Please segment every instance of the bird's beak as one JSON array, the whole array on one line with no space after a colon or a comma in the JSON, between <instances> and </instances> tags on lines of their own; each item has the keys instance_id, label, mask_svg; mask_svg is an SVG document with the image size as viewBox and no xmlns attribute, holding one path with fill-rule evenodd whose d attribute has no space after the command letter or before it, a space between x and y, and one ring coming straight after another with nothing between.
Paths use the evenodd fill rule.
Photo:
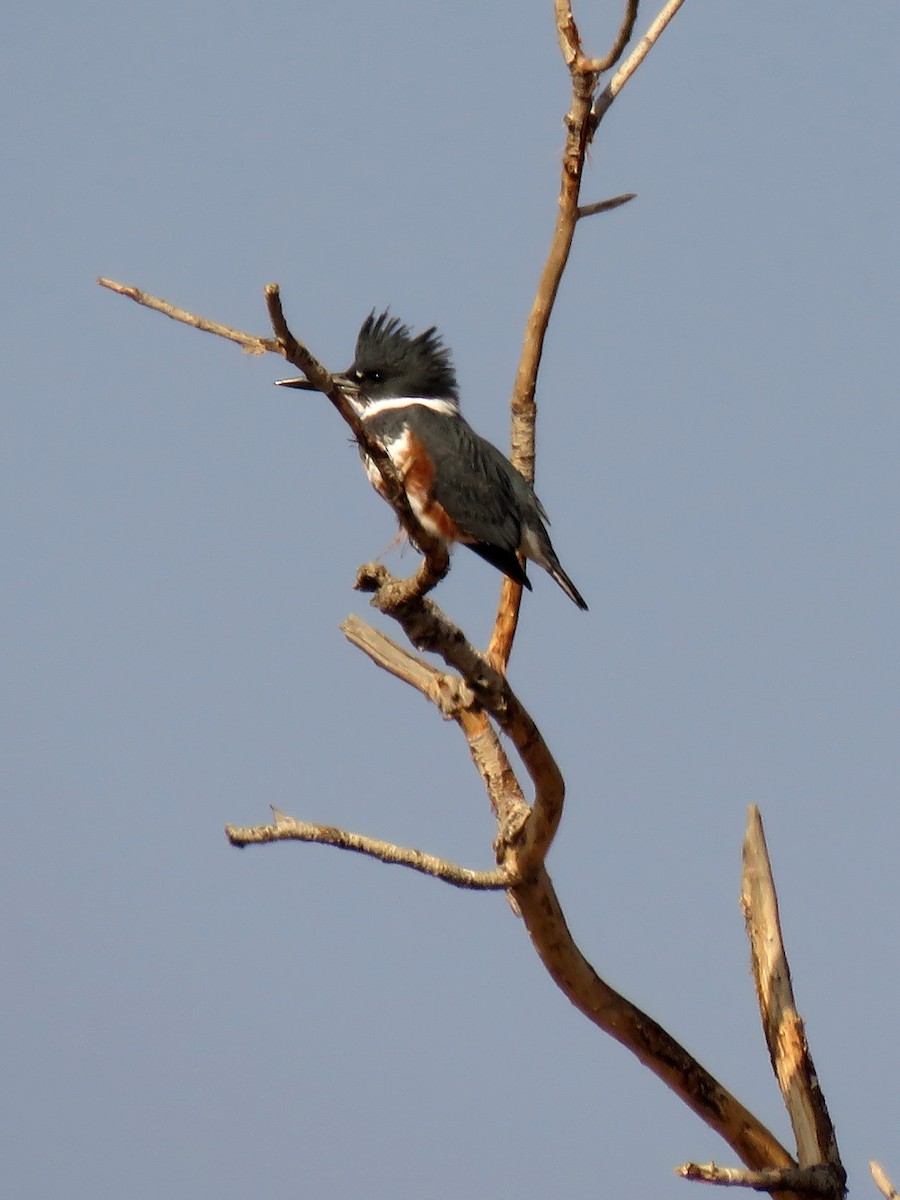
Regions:
<instances>
[{"instance_id":1,"label":"bird's beak","mask_svg":"<svg viewBox=\"0 0 900 1200\"><path fill-rule=\"evenodd\" d=\"M301 377L281 379L274 381L277 386L281 386L311 391L318 390L309 380Z\"/></svg>"},{"instance_id":2,"label":"bird's beak","mask_svg":"<svg viewBox=\"0 0 900 1200\"><path fill-rule=\"evenodd\" d=\"M313 383L302 377L283 379L274 381L277 386L283 386L301 390L314 391L318 390ZM360 389L357 381L350 377L347 372L340 372L333 376L334 381L341 390L350 393L356 393Z\"/></svg>"}]
</instances>

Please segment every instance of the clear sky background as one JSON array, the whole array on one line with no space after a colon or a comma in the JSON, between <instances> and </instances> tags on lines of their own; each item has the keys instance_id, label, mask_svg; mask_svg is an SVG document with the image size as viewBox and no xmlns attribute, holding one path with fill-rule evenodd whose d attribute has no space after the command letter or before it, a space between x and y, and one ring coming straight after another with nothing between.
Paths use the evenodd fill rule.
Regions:
<instances>
[{"instance_id":1,"label":"clear sky background","mask_svg":"<svg viewBox=\"0 0 900 1200\"><path fill-rule=\"evenodd\" d=\"M3 559L2 1120L2 1192L19 1200L288 1200L688 1196L671 1168L688 1158L733 1163L733 1154L629 1055L590 1026L552 986L502 895L465 895L432 880L320 847L229 848L222 826L265 822L268 805L489 867L492 819L458 731L345 643L337 623L368 605L350 589L356 566L384 549L395 530L327 401L272 388L284 367L170 322L94 285L103 273L240 328L267 333L262 286L277 279L293 329L334 369L347 366L362 317L385 304L417 328L436 322L455 351L467 416L501 446L522 331L554 217L568 85L547 1L482 3L56 3L10 9L3 34ZM747 804L763 809L799 1002L856 1195L875 1195L865 1164L873 1156L900 1179L898 786L900 782L898 168L898 4L690 0L601 126L583 199L637 191L637 201L580 227L541 369L538 483L561 559L592 607L583 615L538 571L510 671L568 776L568 804L549 866L575 935L599 972L660 1021L787 1143L791 1138L759 1027L737 892ZM482 644L494 615L499 575L462 551L438 600ZM622 5L584 0L576 6L588 50L605 51Z\"/></svg>"}]
</instances>

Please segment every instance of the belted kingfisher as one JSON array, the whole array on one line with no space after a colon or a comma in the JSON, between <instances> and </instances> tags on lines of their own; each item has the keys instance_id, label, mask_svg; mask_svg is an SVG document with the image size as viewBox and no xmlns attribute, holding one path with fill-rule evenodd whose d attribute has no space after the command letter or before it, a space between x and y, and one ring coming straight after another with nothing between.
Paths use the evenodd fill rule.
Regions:
<instances>
[{"instance_id":1,"label":"belted kingfisher","mask_svg":"<svg viewBox=\"0 0 900 1200\"><path fill-rule=\"evenodd\" d=\"M373 310L360 327L353 364L334 378L367 429L384 448L397 471L414 514L428 533L448 544L459 541L530 591L531 584L516 552L544 568L581 610L588 606L558 561L545 525L546 513L529 482L496 447L477 434L461 414L455 373L450 353L434 326L415 336L387 310L376 316ZM364 455L369 480L383 496L384 484L376 465ZM295 378L275 381L281 386L316 390L307 379Z\"/></svg>"}]
</instances>

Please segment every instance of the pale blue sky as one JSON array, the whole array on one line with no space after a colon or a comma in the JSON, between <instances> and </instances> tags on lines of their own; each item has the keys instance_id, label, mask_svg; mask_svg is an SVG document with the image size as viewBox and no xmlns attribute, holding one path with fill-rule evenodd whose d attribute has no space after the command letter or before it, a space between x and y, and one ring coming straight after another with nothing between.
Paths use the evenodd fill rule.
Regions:
<instances>
[{"instance_id":1,"label":"pale blue sky","mask_svg":"<svg viewBox=\"0 0 900 1200\"><path fill-rule=\"evenodd\" d=\"M590 1196L686 1197L670 1169L686 1159L734 1161L726 1146L554 990L502 896L462 895L435 882L315 846L231 850L222 825L264 821L269 806L489 866L492 820L458 732L343 642L337 623L368 606L350 590L356 565L384 549L394 529L327 402L274 389L280 366L164 320L94 286L104 273L226 322L265 333L264 283L278 279L292 326L331 367L346 366L362 316L387 304L417 328L436 322L454 349L468 418L501 445L521 332L553 221L567 87L548 3L137 3L17 6L7 14L2 54L5 397L1 473L8 523L3 569L2 1120L4 1190L19 1200L195 1200ZM569 804L549 865L573 930L598 971L664 1024L786 1141L790 1137L759 1028L737 895L746 805L759 803L765 818L799 1001L855 1193L874 1194L865 1165L874 1156L900 1179L898 986L900 699L898 168L897 6L690 0L605 121L593 152L585 201L633 189L635 203L580 227L541 371L538 482L561 559L592 607L582 615L538 572L510 673L568 774ZM463 552L438 599L481 642L490 626L500 577ZM597 0L576 6L589 50L604 50L621 6Z\"/></svg>"}]
</instances>

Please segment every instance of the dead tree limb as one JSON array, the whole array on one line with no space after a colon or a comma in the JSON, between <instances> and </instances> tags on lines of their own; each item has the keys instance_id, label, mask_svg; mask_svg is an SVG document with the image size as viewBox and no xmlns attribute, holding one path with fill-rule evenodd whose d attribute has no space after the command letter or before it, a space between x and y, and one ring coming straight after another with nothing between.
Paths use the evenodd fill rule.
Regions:
<instances>
[{"instance_id":1,"label":"dead tree limb","mask_svg":"<svg viewBox=\"0 0 900 1200\"><path fill-rule=\"evenodd\" d=\"M834 1179L830 1168L825 1165L776 1169L746 1170L720 1167L714 1163L705 1164L687 1163L675 1170L677 1175L692 1181L709 1183L727 1187L741 1187L759 1191L782 1194L787 1191L806 1196L834 1197Z\"/></svg>"},{"instance_id":2,"label":"dead tree limb","mask_svg":"<svg viewBox=\"0 0 900 1200\"><path fill-rule=\"evenodd\" d=\"M273 808L273 820L270 824L248 828L228 825L225 831L231 844L241 848L252 845L281 841L297 841L327 845L376 858L385 863L403 866L434 877L461 888L476 890L505 890L510 885L506 873L500 870L476 871L464 868L431 854L336 828L298 820Z\"/></svg>"},{"instance_id":3,"label":"dead tree limb","mask_svg":"<svg viewBox=\"0 0 900 1200\"><path fill-rule=\"evenodd\" d=\"M839 1195L846 1182L835 1135L807 1042L804 1025L795 1004L789 967L781 929L776 891L759 809L750 806L743 853L744 866L741 898L751 947L752 967L762 1022L773 1068L791 1121L797 1148L797 1159L801 1167L828 1165L835 1173L834 1185Z\"/></svg>"},{"instance_id":4,"label":"dead tree limb","mask_svg":"<svg viewBox=\"0 0 900 1200\"><path fill-rule=\"evenodd\" d=\"M874 1181L886 1200L900 1200L900 1195L887 1175L877 1161L870 1161L870 1170Z\"/></svg>"},{"instance_id":5,"label":"dead tree limb","mask_svg":"<svg viewBox=\"0 0 900 1200\"><path fill-rule=\"evenodd\" d=\"M275 822L251 828L228 826L227 833L235 844L243 846L281 840L298 840L338 846L433 875L457 886L507 890L546 969L567 997L592 1021L629 1049L713 1128L751 1169L795 1166L794 1160L765 1126L749 1112L658 1024L603 982L575 945L543 862L562 814L564 783L558 767L537 728L506 680L429 598L393 576L380 563L360 567L356 586L373 594L373 606L400 623L414 647L438 654L458 676L438 681L432 668L398 648L389 654L383 642L362 637L358 626L349 626L353 639L383 666L428 696L445 715L453 716L464 733L498 819L497 871L477 872L425 853L346 831L294 820L276 812ZM534 802L528 805L491 722L508 737L519 754L534 784ZM214 325L140 292L117 285L113 288L190 325L215 331ZM276 338L273 352L300 358L282 329ZM242 344L267 341L230 330L220 335Z\"/></svg>"},{"instance_id":6,"label":"dead tree limb","mask_svg":"<svg viewBox=\"0 0 900 1200\"><path fill-rule=\"evenodd\" d=\"M602 980L575 944L544 863L562 816L565 793L563 776L539 729L505 677L521 600L521 587L505 579L489 647L482 654L426 594L448 569L447 551L419 526L383 447L369 437L333 375L294 337L284 316L277 284L267 285L265 298L274 338L252 335L200 318L138 290L101 278L101 285L188 325L232 340L251 353L277 353L298 368L332 403L384 477L387 497L407 533L425 555L412 579L397 579L379 564L367 564L358 571L356 588L372 594L372 606L401 626L415 650L438 654L449 670L444 672L355 617L343 624L345 635L379 666L416 689L461 729L497 820L496 868L479 872L412 849L335 828L296 820L276 811L273 823L249 828L227 826L228 837L239 846L291 839L331 845L423 872L458 887L506 891L547 971L571 1002L595 1024L628 1049L727 1142L751 1172L730 1172L729 1182L778 1189L781 1197L799 1196L822 1164L836 1169L837 1146L814 1114L801 1120L796 1139L803 1148L799 1165L768 1129L653 1020ZM555 227L526 328L511 404L511 460L531 480L535 458L535 389L545 335L579 220L626 203L631 194L592 204L579 203L586 154L601 119L684 0L669 0L601 93L600 77L619 63L634 30L638 0L627 0L621 25L607 55L597 59L584 54L569 0L554 0L559 43L570 74L571 90ZM511 742L530 779L534 794L528 802L501 737ZM714 1169L693 1167L695 1179Z\"/></svg>"},{"instance_id":7,"label":"dead tree limb","mask_svg":"<svg viewBox=\"0 0 900 1200\"><path fill-rule=\"evenodd\" d=\"M617 64L631 38L638 13L638 0L627 0L621 26L608 53L601 59L585 56L570 0L555 0L554 6L559 45L571 79L571 99L565 122L566 135L562 158L556 219L550 244L527 321L511 401L511 461L533 483L535 475L536 437L536 387L545 338L563 275L567 265L579 219L618 207L632 198L633 194L584 206L579 205L586 157L600 120L627 78L637 69L683 0L671 1L652 24L639 44L640 56L633 54L612 81L629 68L601 113L596 110L595 98L600 76ZM522 595L521 585L505 577L503 581L487 657L499 671L506 670L517 628Z\"/></svg>"}]
</instances>

